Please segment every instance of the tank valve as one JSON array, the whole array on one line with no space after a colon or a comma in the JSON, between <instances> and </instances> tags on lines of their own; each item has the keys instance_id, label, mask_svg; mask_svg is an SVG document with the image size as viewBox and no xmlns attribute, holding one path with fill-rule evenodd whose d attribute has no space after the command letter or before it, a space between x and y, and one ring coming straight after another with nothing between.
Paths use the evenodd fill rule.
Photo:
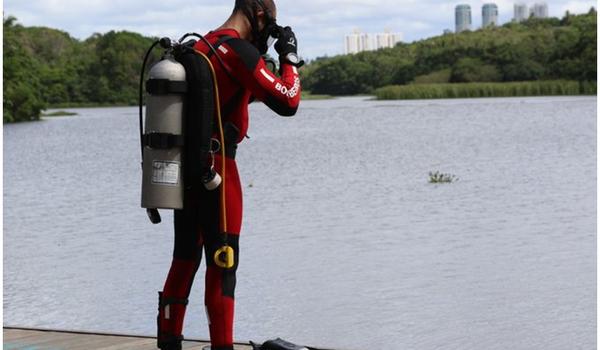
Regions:
<instances>
[{"instance_id":1,"label":"tank valve","mask_svg":"<svg viewBox=\"0 0 600 350\"><path fill-rule=\"evenodd\" d=\"M167 37L162 37L164 38L161 38L159 42L160 42L160 46L164 49L169 49L173 47L174 46L173 43L172 39L171 39Z\"/></svg>"}]
</instances>

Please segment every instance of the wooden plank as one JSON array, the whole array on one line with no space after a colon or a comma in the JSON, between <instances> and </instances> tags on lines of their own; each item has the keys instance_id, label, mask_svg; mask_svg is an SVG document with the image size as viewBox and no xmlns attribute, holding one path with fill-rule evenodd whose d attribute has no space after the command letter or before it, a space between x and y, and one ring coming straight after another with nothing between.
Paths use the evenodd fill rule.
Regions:
<instances>
[{"instance_id":1,"label":"wooden plank","mask_svg":"<svg viewBox=\"0 0 600 350\"><path fill-rule=\"evenodd\" d=\"M4 349L7 350L156 350L156 339L151 337L104 334L99 334L78 332L26 329L21 329L5 327L3 331L4 339ZM184 341L183 346L183 350L201 350L210 343L203 341L194 341ZM236 350L251 350L251 346L244 344L236 344Z\"/></svg>"},{"instance_id":2,"label":"wooden plank","mask_svg":"<svg viewBox=\"0 0 600 350\"><path fill-rule=\"evenodd\" d=\"M193 342L185 342L184 345L183 350L201 350L206 346L211 344L204 344ZM242 348L238 345L236 345L235 348L236 350L239 349L251 349L246 347Z\"/></svg>"},{"instance_id":3,"label":"wooden plank","mask_svg":"<svg viewBox=\"0 0 600 350\"><path fill-rule=\"evenodd\" d=\"M63 333L62 337L50 343L41 344L53 347L51 348L66 349L127 349L134 346L136 344L146 341L146 349L150 349L147 345L156 342L148 342L143 339L116 337L105 336L85 335L71 335Z\"/></svg>"},{"instance_id":4,"label":"wooden plank","mask_svg":"<svg viewBox=\"0 0 600 350\"><path fill-rule=\"evenodd\" d=\"M30 337L34 337L35 335L36 334L26 330L14 329L16 330L12 330L9 332L3 332L4 339L5 341L10 340L16 340L25 338Z\"/></svg>"},{"instance_id":5,"label":"wooden plank","mask_svg":"<svg viewBox=\"0 0 600 350\"><path fill-rule=\"evenodd\" d=\"M55 343L63 337L63 335L58 333L41 332L36 334L34 333L27 337L23 337L15 340L9 341L4 340L4 349L52 349L56 348L51 344Z\"/></svg>"},{"instance_id":6,"label":"wooden plank","mask_svg":"<svg viewBox=\"0 0 600 350\"><path fill-rule=\"evenodd\" d=\"M102 348L102 350L141 350L156 349L156 339L138 339L134 342L128 343L124 343L120 345Z\"/></svg>"}]
</instances>

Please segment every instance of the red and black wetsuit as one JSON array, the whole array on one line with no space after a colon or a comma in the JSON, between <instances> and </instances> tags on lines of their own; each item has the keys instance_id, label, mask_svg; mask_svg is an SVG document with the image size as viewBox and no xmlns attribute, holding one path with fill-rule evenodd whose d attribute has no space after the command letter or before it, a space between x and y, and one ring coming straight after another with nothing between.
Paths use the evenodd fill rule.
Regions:
<instances>
[{"instance_id":1,"label":"red and black wetsuit","mask_svg":"<svg viewBox=\"0 0 600 350\"><path fill-rule=\"evenodd\" d=\"M224 243L220 228L219 191L205 192L199 198L186 200L185 208L175 212L175 244L172 264L161 297L159 316L159 341L181 337L187 301L195 275L200 263L203 247L206 253L207 268L205 280L205 303L208 317L212 350L228 350L233 348L234 293L239 252L238 245L242 219L242 190L235 160L228 156L226 160L226 208L228 243L235 251L235 266L231 269L223 269L214 264L213 255ZM223 116L223 123L232 125L237 132L234 140L228 140L236 145L245 138L248 128L248 104L252 97L261 101L282 117L295 115L300 102L301 88L297 67L282 62L280 79L269 71L258 51L250 42L240 39L238 31L226 29L209 33L205 38L217 47L217 52L230 71L231 77L203 41L198 41L194 48L209 56L216 71L222 110L227 114ZM217 154L215 169L221 169L223 159Z\"/></svg>"}]
</instances>

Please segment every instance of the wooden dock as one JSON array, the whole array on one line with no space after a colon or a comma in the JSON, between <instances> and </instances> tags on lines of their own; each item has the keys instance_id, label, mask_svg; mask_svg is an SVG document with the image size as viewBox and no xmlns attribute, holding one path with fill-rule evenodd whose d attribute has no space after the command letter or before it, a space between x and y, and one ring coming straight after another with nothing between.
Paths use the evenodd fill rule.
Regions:
<instances>
[{"instance_id":1,"label":"wooden dock","mask_svg":"<svg viewBox=\"0 0 600 350\"><path fill-rule=\"evenodd\" d=\"M105 350L157 350L155 337L84 332L8 327L4 327L3 334L3 350L96 350L100 349ZM186 340L183 344L183 349L188 350L202 350L205 346L210 345L207 341L197 340ZM248 344L235 344L235 350L250 350L253 348Z\"/></svg>"}]
</instances>

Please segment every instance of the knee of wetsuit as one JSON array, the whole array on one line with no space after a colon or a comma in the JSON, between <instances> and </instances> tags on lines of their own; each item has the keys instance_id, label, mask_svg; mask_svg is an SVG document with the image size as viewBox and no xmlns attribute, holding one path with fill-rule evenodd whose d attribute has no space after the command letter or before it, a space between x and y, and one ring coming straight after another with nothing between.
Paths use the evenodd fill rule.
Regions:
<instances>
[{"instance_id":1,"label":"knee of wetsuit","mask_svg":"<svg viewBox=\"0 0 600 350\"><path fill-rule=\"evenodd\" d=\"M220 250L225 246L232 247L234 254L234 266L228 270L236 270L238 265L239 251L239 236L235 235L228 235L225 239L224 235L220 234L218 239L209 239L204 242L205 250L207 258L207 266L218 267L215 262L213 258L216 252Z\"/></svg>"},{"instance_id":2,"label":"knee of wetsuit","mask_svg":"<svg viewBox=\"0 0 600 350\"><path fill-rule=\"evenodd\" d=\"M207 258L206 261L208 267L221 269L221 286L223 295L234 298L235 287L236 283L236 273L239 262L239 236L235 235L227 235L227 239L222 239L212 240L208 242L205 242L205 246ZM222 268L217 266L213 258L216 252L224 246L225 244L232 248L234 252L234 265L230 268Z\"/></svg>"}]
</instances>

